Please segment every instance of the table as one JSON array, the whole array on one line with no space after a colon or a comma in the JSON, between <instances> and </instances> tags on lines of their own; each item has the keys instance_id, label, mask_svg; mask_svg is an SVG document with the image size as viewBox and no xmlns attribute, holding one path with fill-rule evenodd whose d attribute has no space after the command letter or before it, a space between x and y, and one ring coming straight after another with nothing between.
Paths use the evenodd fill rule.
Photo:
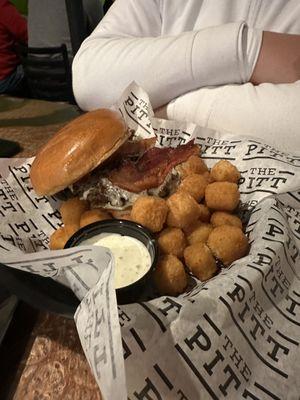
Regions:
<instances>
[{"instance_id":1,"label":"table","mask_svg":"<svg viewBox=\"0 0 300 400\"><path fill-rule=\"evenodd\" d=\"M22 303L18 307L11 327L5 343L5 358L1 353L0 384L1 390L0 397L15 400L101 400L100 392L86 359L81 346L74 321L60 316L45 312L39 312ZM5 96L0 96L0 138L18 141L23 149L15 157L26 157L33 156L41 145L47 141L66 122L79 115L79 110L74 106L65 103L51 102L29 99L12 98Z\"/></svg>"}]
</instances>

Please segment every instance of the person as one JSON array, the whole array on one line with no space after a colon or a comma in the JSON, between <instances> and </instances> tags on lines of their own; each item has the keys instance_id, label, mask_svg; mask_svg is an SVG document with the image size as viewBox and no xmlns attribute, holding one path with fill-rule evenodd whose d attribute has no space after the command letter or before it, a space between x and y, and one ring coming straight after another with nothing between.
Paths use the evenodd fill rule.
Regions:
<instances>
[{"instance_id":1,"label":"person","mask_svg":"<svg viewBox=\"0 0 300 400\"><path fill-rule=\"evenodd\" d=\"M7 0L0 0L0 94L6 93L9 94L22 94L24 87L24 74L16 48L18 44L27 44L27 25L26 20L22 17L14 6Z\"/></svg>"},{"instance_id":2,"label":"person","mask_svg":"<svg viewBox=\"0 0 300 400\"><path fill-rule=\"evenodd\" d=\"M296 0L243 0L218 1L214 0L192 0L179 2L172 0L116 0L94 32L83 42L73 62L73 90L79 106L85 110L111 106L119 97L127 85L134 80L148 92L153 108L157 110L157 115L177 120L191 121L205 127L235 134L245 134L255 136L284 150L300 150L300 2Z\"/></svg>"},{"instance_id":3,"label":"person","mask_svg":"<svg viewBox=\"0 0 300 400\"><path fill-rule=\"evenodd\" d=\"M28 0L10 0L10 4L11 2L23 16L27 16L28 6Z\"/></svg>"},{"instance_id":4,"label":"person","mask_svg":"<svg viewBox=\"0 0 300 400\"><path fill-rule=\"evenodd\" d=\"M68 19L66 5L64 0L28 0L28 35L29 47L52 47L59 46L65 43L71 60L73 57ZM103 15L103 8L100 0L82 0L87 33L90 34L98 24Z\"/></svg>"}]
</instances>

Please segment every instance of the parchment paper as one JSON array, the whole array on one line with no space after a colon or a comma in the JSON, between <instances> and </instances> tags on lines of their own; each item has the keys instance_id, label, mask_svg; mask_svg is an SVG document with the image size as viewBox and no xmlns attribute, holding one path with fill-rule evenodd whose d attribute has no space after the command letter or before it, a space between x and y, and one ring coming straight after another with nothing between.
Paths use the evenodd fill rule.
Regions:
<instances>
[{"instance_id":1,"label":"parchment paper","mask_svg":"<svg viewBox=\"0 0 300 400\"><path fill-rule=\"evenodd\" d=\"M299 257L300 235L300 152L287 154L249 137L231 135L204 129L193 124L162 120L154 118L148 95L133 82L125 91L115 108L119 109L130 127L143 137L157 135L157 146L176 146L193 139L202 146L202 157L210 167L223 158L234 163L241 172L240 188L241 196L240 215L247 224L246 232L252 245L249 255L235 262L206 283L192 279L187 293L176 298L163 296L143 303L117 306L113 286L113 259L109 251L103 248L89 246L59 251L48 251L49 236L61 223L57 199L36 196L30 184L29 172L32 159L1 159L0 164L0 263L55 279L70 287L81 301L75 315L76 324L84 351L101 390L104 399L114 400L125 399L151 400L188 399L300 399L300 385L299 381L300 301L300 261Z\"/></svg>"}]
</instances>

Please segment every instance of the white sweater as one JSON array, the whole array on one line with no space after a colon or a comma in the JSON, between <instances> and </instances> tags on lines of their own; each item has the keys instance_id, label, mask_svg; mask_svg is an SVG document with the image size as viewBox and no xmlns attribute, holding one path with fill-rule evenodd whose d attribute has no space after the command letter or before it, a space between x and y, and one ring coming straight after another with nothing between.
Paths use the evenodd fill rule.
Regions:
<instances>
[{"instance_id":1,"label":"white sweater","mask_svg":"<svg viewBox=\"0 0 300 400\"><path fill-rule=\"evenodd\" d=\"M203 126L235 133L248 134L260 137L271 144L275 144L284 127L284 132L292 141L291 149L300 149L300 82L288 85L261 85L256 87L248 83L257 59L261 43L262 30L300 34L300 0L116 0L107 14L89 38L85 40L75 58L73 65L73 85L75 96L80 106L86 110L109 106L114 103L128 84L134 80L148 92L153 108L169 103L167 110L169 118L193 121ZM288 149L285 135L285 140L279 143L283 149Z\"/></svg>"}]
</instances>

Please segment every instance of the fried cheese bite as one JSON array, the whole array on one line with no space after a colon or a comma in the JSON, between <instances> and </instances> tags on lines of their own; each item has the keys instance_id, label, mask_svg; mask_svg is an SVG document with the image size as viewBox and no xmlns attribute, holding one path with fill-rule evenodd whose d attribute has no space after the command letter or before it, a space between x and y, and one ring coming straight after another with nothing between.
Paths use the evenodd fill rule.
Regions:
<instances>
[{"instance_id":1,"label":"fried cheese bite","mask_svg":"<svg viewBox=\"0 0 300 400\"><path fill-rule=\"evenodd\" d=\"M209 171L207 171L203 173L202 172L201 176L205 177L205 178L209 184L210 183L214 181L213 180Z\"/></svg>"},{"instance_id":2,"label":"fried cheese bite","mask_svg":"<svg viewBox=\"0 0 300 400\"><path fill-rule=\"evenodd\" d=\"M200 210L199 220L203 222L209 222L211 217L211 214L208 207L207 206L203 204L199 204L199 212Z\"/></svg>"},{"instance_id":3,"label":"fried cheese bite","mask_svg":"<svg viewBox=\"0 0 300 400\"><path fill-rule=\"evenodd\" d=\"M239 203L240 198L240 194L236 183L226 182L214 182L207 185L205 192L205 199L207 207L214 210L225 211L232 211L236 209Z\"/></svg>"},{"instance_id":4,"label":"fried cheese bite","mask_svg":"<svg viewBox=\"0 0 300 400\"><path fill-rule=\"evenodd\" d=\"M226 160L221 160L218 162L212 167L211 172L211 178L215 181L225 181L235 183L237 183L240 178L240 173L236 167L228 161Z\"/></svg>"},{"instance_id":5,"label":"fried cheese bite","mask_svg":"<svg viewBox=\"0 0 300 400\"><path fill-rule=\"evenodd\" d=\"M161 231L166 220L168 212L168 206L166 201L158 197L152 196L140 196L134 203L131 212L130 216L132 220L144 226L153 232L157 232Z\"/></svg>"},{"instance_id":6,"label":"fried cheese bite","mask_svg":"<svg viewBox=\"0 0 300 400\"><path fill-rule=\"evenodd\" d=\"M83 214L81 215L80 222L80 227L83 227L90 224L94 222L110 219L111 219L111 217L109 213L103 210L99 209L93 209L83 212Z\"/></svg>"},{"instance_id":7,"label":"fried cheese bite","mask_svg":"<svg viewBox=\"0 0 300 400\"><path fill-rule=\"evenodd\" d=\"M171 254L177 256L178 258L182 258L184 249L186 246L186 240L185 236L183 232L180 228L166 228L159 233L158 240L158 245L161 252L165 254Z\"/></svg>"},{"instance_id":8,"label":"fried cheese bite","mask_svg":"<svg viewBox=\"0 0 300 400\"><path fill-rule=\"evenodd\" d=\"M242 222L240 218L238 216L230 214L231 213L220 211L216 211L211 215L211 219L210 221L213 226L214 227L224 225L229 225L236 226L242 229Z\"/></svg>"},{"instance_id":9,"label":"fried cheese bite","mask_svg":"<svg viewBox=\"0 0 300 400\"><path fill-rule=\"evenodd\" d=\"M157 288L160 294L165 295L175 296L184 292L184 291L187 286L187 276L184 267L183 263L175 256L170 254L160 256L154 275L154 281Z\"/></svg>"},{"instance_id":10,"label":"fried cheese bite","mask_svg":"<svg viewBox=\"0 0 300 400\"><path fill-rule=\"evenodd\" d=\"M184 260L186 265L189 269L199 280L204 281L209 279L214 276L217 271L217 265L212 253L206 244L197 242L185 248L184 253Z\"/></svg>"},{"instance_id":11,"label":"fried cheese bite","mask_svg":"<svg viewBox=\"0 0 300 400\"><path fill-rule=\"evenodd\" d=\"M75 197L76 198L71 198L61 204L60 211L67 235L70 236L77 231L80 227L80 218L84 211L88 210L89 206L88 202L84 200L80 200L79 198Z\"/></svg>"},{"instance_id":12,"label":"fried cheese bite","mask_svg":"<svg viewBox=\"0 0 300 400\"><path fill-rule=\"evenodd\" d=\"M167 199L167 203L169 207L169 212L167 218L167 225L170 227L175 227L183 229L191 225L199 218L200 214L200 210L199 205L195 200L189 193L182 191L176 192Z\"/></svg>"},{"instance_id":13,"label":"fried cheese bite","mask_svg":"<svg viewBox=\"0 0 300 400\"><path fill-rule=\"evenodd\" d=\"M229 266L232 262L243 257L248 253L249 247L248 239L239 227L235 226L223 225L217 227L213 229L208 238L207 245L211 250L215 257L222 261L225 266Z\"/></svg>"},{"instance_id":14,"label":"fried cheese bite","mask_svg":"<svg viewBox=\"0 0 300 400\"><path fill-rule=\"evenodd\" d=\"M176 168L179 172L182 178L184 178L189 175L192 174L202 174L208 171L208 168L205 163L200 157L196 155L192 155L184 162L177 167Z\"/></svg>"},{"instance_id":15,"label":"fried cheese bite","mask_svg":"<svg viewBox=\"0 0 300 400\"><path fill-rule=\"evenodd\" d=\"M208 181L205 176L197 174L191 174L184 178L180 184L178 188L179 191L183 190L190 194L194 199L198 202L203 198L205 193L205 189L208 184Z\"/></svg>"},{"instance_id":16,"label":"fried cheese bite","mask_svg":"<svg viewBox=\"0 0 300 400\"><path fill-rule=\"evenodd\" d=\"M192 223L184 227L183 230L186 235L188 235L201 224L210 223L211 214L208 208L203 204L198 204L198 207L200 214L198 219L193 221Z\"/></svg>"},{"instance_id":17,"label":"fried cheese bite","mask_svg":"<svg viewBox=\"0 0 300 400\"><path fill-rule=\"evenodd\" d=\"M126 220L130 221L131 219L131 209L128 209L124 210L111 210L110 213L112 214L113 218L118 219Z\"/></svg>"},{"instance_id":18,"label":"fried cheese bite","mask_svg":"<svg viewBox=\"0 0 300 400\"><path fill-rule=\"evenodd\" d=\"M209 235L213 229L213 227L211 224L205 223L198 221L193 228L189 233L187 237L188 244L191 245L199 242L204 243L206 243Z\"/></svg>"},{"instance_id":19,"label":"fried cheese bite","mask_svg":"<svg viewBox=\"0 0 300 400\"><path fill-rule=\"evenodd\" d=\"M50 239L49 248L52 250L58 250L63 249L66 243L70 236L68 236L64 228L65 227L60 227L50 235Z\"/></svg>"}]
</instances>

